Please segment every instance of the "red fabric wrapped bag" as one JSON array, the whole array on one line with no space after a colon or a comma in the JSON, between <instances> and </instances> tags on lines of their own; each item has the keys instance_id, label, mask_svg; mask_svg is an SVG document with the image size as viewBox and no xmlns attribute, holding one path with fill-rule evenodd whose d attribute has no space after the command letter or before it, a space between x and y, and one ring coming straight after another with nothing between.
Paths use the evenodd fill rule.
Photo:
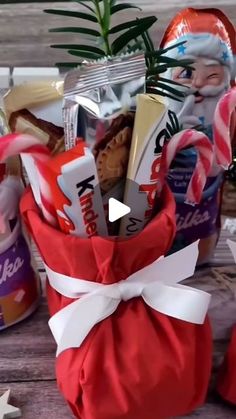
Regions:
<instances>
[{"instance_id":1,"label":"red fabric wrapped bag","mask_svg":"<svg viewBox=\"0 0 236 419\"><path fill-rule=\"evenodd\" d=\"M219 373L217 389L222 398L223 398L229 402L236 405L236 324L233 328L230 342L221 368ZM228 240L228 245L234 257L236 263L236 242Z\"/></svg>"},{"instance_id":2,"label":"red fabric wrapped bag","mask_svg":"<svg viewBox=\"0 0 236 419\"><path fill-rule=\"evenodd\" d=\"M211 367L211 333L208 320L202 325L196 325L161 314L150 307L140 298L134 298L125 302L121 302L115 312L92 328L80 347L63 351L56 359L56 374L59 387L70 406L75 417L82 419L156 419L187 414L203 403L207 391ZM162 209L140 234L129 239L120 241L112 237L108 239L97 237L86 239L64 234L47 225L42 219L34 201L31 191L27 190L21 202L21 211L24 221L37 244L45 263L55 271L72 277L85 279L103 284L111 284L126 278L167 253L172 243L175 233L175 206L173 198L168 188L164 188L162 199ZM49 309L51 316L74 301L59 294L48 284L47 289Z\"/></svg>"},{"instance_id":3,"label":"red fabric wrapped bag","mask_svg":"<svg viewBox=\"0 0 236 419\"><path fill-rule=\"evenodd\" d=\"M218 391L222 398L223 398L229 402L236 405L236 325L233 329L231 340L222 366L219 374L217 387Z\"/></svg>"}]
</instances>

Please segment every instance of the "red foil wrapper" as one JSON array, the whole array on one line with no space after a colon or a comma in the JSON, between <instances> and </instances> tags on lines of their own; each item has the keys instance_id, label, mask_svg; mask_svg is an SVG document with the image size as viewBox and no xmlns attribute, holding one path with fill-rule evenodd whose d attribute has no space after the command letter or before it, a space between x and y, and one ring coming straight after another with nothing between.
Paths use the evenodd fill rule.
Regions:
<instances>
[{"instance_id":1,"label":"red foil wrapper","mask_svg":"<svg viewBox=\"0 0 236 419\"><path fill-rule=\"evenodd\" d=\"M180 59L189 58L193 56L199 56L216 59L224 65L230 67L231 77L231 86L235 86L236 66L236 32L234 26L229 19L221 10L213 8L202 9L186 8L179 12L171 21L164 34L160 47L165 49L178 43L178 47L166 51L166 55L171 57Z\"/></svg>"},{"instance_id":2,"label":"red foil wrapper","mask_svg":"<svg viewBox=\"0 0 236 419\"><path fill-rule=\"evenodd\" d=\"M187 34L192 33L196 34L201 33L210 33L221 38L232 51L235 56L236 52L236 45L235 30L234 26L225 14L221 10L214 8L199 9L187 8L179 12L171 21L166 30L160 45L161 49L167 44L174 41L178 43L178 39Z\"/></svg>"}]
</instances>

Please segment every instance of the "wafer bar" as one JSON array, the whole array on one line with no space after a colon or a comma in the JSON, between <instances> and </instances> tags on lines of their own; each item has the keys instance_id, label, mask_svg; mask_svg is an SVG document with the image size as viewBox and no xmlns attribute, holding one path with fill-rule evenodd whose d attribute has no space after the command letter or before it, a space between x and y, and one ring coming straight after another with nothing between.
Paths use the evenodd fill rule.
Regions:
<instances>
[{"instance_id":1,"label":"wafer bar","mask_svg":"<svg viewBox=\"0 0 236 419\"><path fill-rule=\"evenodd\" d=\"M130 152L125 190L123 203L131 208L131 213L126 216L122 217L119 234L121 236L130 236L141 231L152 216L156 198L156 193L159 179L158 174L162 148L166 133L166 125L169 120L168 113L168 108L165 102L156 95L140 94L137 98L137 108Z\"/></svg>"}]
</instances>

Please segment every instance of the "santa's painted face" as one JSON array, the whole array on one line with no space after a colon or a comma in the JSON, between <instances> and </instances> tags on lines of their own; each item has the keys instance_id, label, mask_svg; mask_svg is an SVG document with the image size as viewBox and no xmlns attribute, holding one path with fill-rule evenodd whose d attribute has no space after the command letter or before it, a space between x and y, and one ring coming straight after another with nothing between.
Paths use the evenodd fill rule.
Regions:
<instances>
[{"instance_id":1,"label":"santa's painted face","mask_svg":"<svg viewBox=\"0 0 236 419\"><path fill-rule=\"evenodd\" d=\"M191 92L195 94L196 98L195 102L198 103L202 101L207 96L214 96L214 93L219 94L219 86L223 90L225 86L225 73L223 65L214 60L203 58L196 58L193 65L194 70L190 69L183 69L182 67L178 67L173 70L172 76L173 80L192 89ZM209 86L211 89L204 89ZM215 90L214 87L218 87Z\"/></svg>"},{"instance_id":2,"label":"santa's painted face","mask_svg":"<svg viewBox=\"0 0 236 419\"><path fill-rule=\"evenodd\" d=\"M176 112L184 128L188 128L200 124L206 126L212 124L216 105L219 100L230 86L230 73L228 68L217 61L210 58L198 57L188 57L188 58L194 59L193 69L185 69L181 67L174 68L171 73L171 79L183 85L177 89L184 91L186 96L183 102L178 102L174 100L170 99L170 109Z\"/></svg>"}]
</instances>

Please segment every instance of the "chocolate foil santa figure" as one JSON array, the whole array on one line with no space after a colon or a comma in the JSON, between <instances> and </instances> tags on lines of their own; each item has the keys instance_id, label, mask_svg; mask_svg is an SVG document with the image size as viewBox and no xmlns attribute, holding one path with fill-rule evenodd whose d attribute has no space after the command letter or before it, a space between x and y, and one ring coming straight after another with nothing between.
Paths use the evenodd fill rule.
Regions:
<instances>
[{"instance_id":1,"label":"chocolate foil santa figure","mask_svg":"<svg viewBox=\"0 0 236 419\"><path fill-rule=\"evenodd\" d=\"M234 27L228 19L219 9L198 9L186 8L175 16L166 30L161 44L161 48L167 48L175 44L179 45L167 51L166 56L179 59L189 59L194 62L189 69L179 67L169 69L164 76L182 85L177 88L185 93L184 99L181 103L169 98L169 108L176 113L181 129L193 127L204 131L213 142L212 127L216 105L221 98L230 88L235 75L235 60L236 44ZM200 249L199 264L209 262L217 242L220 229L220 213L223 172L216 171L208 180L204 190L201 202L193 207L185 203L185 193L196 162L196 150L188 149L178 154L168 176L168 182L175 196L177 207L176 211L177 233L173 250L177 250L200 238L199 251ZM234 121L232 121L232 135L234 130Z\"/></svg>"},{"instance_id":2,"label":"chocolate foil santa figure","mask_svg":"<svg viewBox=\"0 0 236 419\"><path fill-rule=\"evenodd\" d=\"M202 125L210 137L212 137L212 123L216 105L219 100L229 88L235 76L235 60L236 48L235 31L233 25L223 13L217 9L196 9L188 8L177 14L171 22L166 31L161 44L161 48L167 48L174 44L183 42L181 45L168 51L165 55L169 57L180 59L189 59L193 61L192 67L195 69L184 69L180 67L167 70L166 77L183 85L183 90L186 96L184 102L178 102L174 100L170 100L170 108L177 113L179 121L183 128L187 128Z\"/></svg>"}]
</instances>

